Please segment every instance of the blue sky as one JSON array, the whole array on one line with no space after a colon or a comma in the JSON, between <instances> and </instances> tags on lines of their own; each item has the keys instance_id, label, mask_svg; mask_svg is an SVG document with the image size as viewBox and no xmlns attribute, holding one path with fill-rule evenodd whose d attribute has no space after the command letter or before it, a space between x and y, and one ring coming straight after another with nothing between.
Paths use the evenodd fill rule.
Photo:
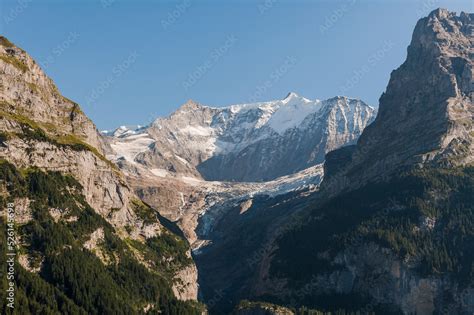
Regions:
<instances>
[{"instance_id":1,"label":"blue sky","mask_svg":"<svg viewBox=\"0 0 474 315\"><path fill-rule=\"evenodd\" d=\"M30 53L43 67L65 96L78 102L101 130L127 124L146 124L158 116L168 115L189 98L206 105L218 106L283 98L290 90L311 99L323 99L338 95L361 98L375 107L388 82L390 72L403 62L413 29L418 19L437 7L444 7L454 11L473 11L473 0L391 0L368 1L358 0L333 1L245 0L237 1L183 0L179 1L101 0L92 1L2 0L0 4L0 33Z\"/></svg>"}]
</instances>

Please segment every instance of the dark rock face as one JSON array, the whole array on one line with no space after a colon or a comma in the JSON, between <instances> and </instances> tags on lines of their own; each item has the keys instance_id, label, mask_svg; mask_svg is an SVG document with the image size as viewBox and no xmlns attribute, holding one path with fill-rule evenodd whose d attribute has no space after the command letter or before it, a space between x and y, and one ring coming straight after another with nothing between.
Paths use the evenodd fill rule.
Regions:
<instances>
[{"instance_id":1,"label":"dark rock face","mask_svg":"<svg viewBox=\"0 0 474 315\"><path fill-rule=\"evenodd\" d=\"M380 99L379 113L375 121L364 130L356 145L345 146L326 154L325 177L321 190L310 197L304 196L292 197L290 201L269 201L257 209L260 214L278 209L279 221L270 226L255 227L261 234L247 239L251 234L242 229L242 238L214 244L222 254L233 249L242 250L245 244L255 246L260 255L255 261L251 280L241 277L242 271L235 268L236 262L218 262L214 264L228 267L234 277L224 290L232 303L241 298L273 302L283 305L318 307L333 309L345 304L349 310L365 313L390 314L473 314L474 291L470 285L472 278L459 271L464 268L471 269L472 229L463 226L472 226L473 184L472 178L473 148L473 32L474 15L462 13L458 16L445 10L437 10L417 23L409 49L406 62L393 72L386 91ZM446 261L450 261L457 253L467 259L456 260L454 269L434 270L428 261L439 258L442 247L447 248ZM220 257L211 250L198 259ZM410 244L412 251L408 255L404 243ZM423 247L434 248L431 253L424 252ZM257 242L261 242L264 250L258 251ZM467 240L461 245L454 244L460 239ZM465 217L458 226L459 217ZM211 277L207 279L219 286Z\"/></svg>"},{"instance_id":2,"label":"dark rock face","mask_svg":"<svg viewBox=\"0 0 474 315\"><path fill-rule=\"evenodd\" d=\"M222 216L213 226L209 245L201 249L194 256L199 272L200 292L203 298L208 304L211 313L222 314L228 314L241 300L248 299L254 301L262 299L255 294L254 286L260 284L259 273L262 268L263 260L274 251L274 241L286 232L298 226L294 223L301 217L298 213L308 206L312 201L313 196L309 191L305 190L273 197L262 195L255 196L249 209L242 213L241 205L230 203ZM274 288L278 291L279 287Z\"/></svg>"},{"instance_id":3,"label":"dark rock face","mask_svg":"<svg viewBox=\"0 0 474 315\"><path fill-rule=\"evenodd\" d=\"M356 145L349 145L330 152L326 156L324 167L324 172L330 174L335 174L339 171L342 166L349 164L352 160L352 156L356 149Z\"/></svg>"},{"instance_id":4,"label":"dark rock face","mask_svg":"<svg viewBox=\"0 0 474 315\"><path fill-rule=\"evenodd\" d=\"M474 136L473 127L474 107L473 102L474 92L473 69L474 47L474 15L463 13L459 16L442 9L438 9L417 23L405 62L392 73L386 92L381 96L378 116L372 125L365 129L359 140L353 154L351 163L345 167L345 179L334 179L330 171L326 184L330 185L334 180L338 181L341 189L346 188L346 183L351 183L355 177L359 185L370 180L384 177L401 167L426 164L447 165L465 165L474 162Z\"/></svg>"}]
</instances>

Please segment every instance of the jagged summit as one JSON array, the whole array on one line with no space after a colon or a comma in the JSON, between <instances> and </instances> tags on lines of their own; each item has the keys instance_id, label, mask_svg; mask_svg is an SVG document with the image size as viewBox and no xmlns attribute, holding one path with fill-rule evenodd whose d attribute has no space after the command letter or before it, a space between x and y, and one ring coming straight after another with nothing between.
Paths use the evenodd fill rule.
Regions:
<instances>
[{"instance_id":1,"label":"jagged summit","mask_svg":"<svg viewBox=\"0 0 474 315\"><path fill-rule=\"evenodd\" d=\"M34 59L22 49L16 46L5 37L0 35L0 67L2 74L0 78L0 110L7 112L11 111L18 115L22 115L42 124L53 125L57 128L47 128L47 132L57 137L73 134L80 140L92 145L100 152L104 152L104 145L94 124L82 111L79 105L63 96L54 83L45 73Z\"/></svg>"},{"instance_id":2,"label":"jagged summit","mask_svg":"<svg viewBox=\"0 0 474 315\"><path fill-rule=\"evenodd\" d=\"M312 101L299 95L294 92L291 92L287 94L287 95L282 101L283 104L288 105L286 104L303 103L309 103ZM315 101L318 102L318 100Z\"/></svg>"},{"instance_id":3,"label":"jagged summit","mask_svg":"<svg viewBox=\"0 0 474 315\"><path fill-rule=\"evenodd\" d=\"M310 100L290 92L285 99L266 102L233 105L225 107L207 107L192 101L185 104L169 117L156 119L152 125L138 133L123 132L114 139L109 139L116 154L116 158L126 157L134 166L143 165L149 168L164 170L160 174L166 172L188 175L209 180L236 181L256 181L269 180L294 173L322 162L324 158L325 153L340 146L353 143L364 129L374 118L375 110L360 100L345 98L335 98L327 100Z\"/></svg>"},{"instance_id":4,"label":"jagged summit","mask_svg":"<svg viewBox=\"0 0 474 315\"><path fill-rule=\"evenodd\" d=\"M407 59L397 70L393 71L385 93L380 98L379 113L373 124L363 132L356 146L352 148L353 153L348 155L347 149L341 152L344 158L336 151L329 156L326 163L330 169L337 170L338 188L345 188L340 183L351 183L356 177L358 183L388 176L400 168L429 165L443 165L448 166L469 164L474 162L474 113L473 96L474 84L473 75L474 39L472 14L461 13L459 16L444 9L437 9L427 17L419 20L414 30L412 40L408 48ZM342 160L345 165L333 166L332 161ZM328 172L329 177L336 174Z\"/></svg>"},{"instance_id":5,"label":"jagged summit","mask_svg":"<svg viewBox=\"0 0 474 315\"><path fill-rule=\"evenodd\" d=\"M441 19L451 19L459 17L460 18L470 17L471 19L474 15L474 13L468 13L463 11L462 10L458 16L456 12L452 12L445 8L438 8L436 9L435 9L429 13L428 18L432 18L435 17Z\"/></svg>"},{"instance_id":6,"label":"jagged summit","mask_svg":"<svg viewBox=\"0 0 474 315\"><path fill-rule=\"evenodd\" d=\"M31 56L4 37L0 37L0 131L3 140L0 148L1 178L16 178L11 183L4 180L0 181L2 197L18 205L18 218L23 226L47 226L42 237L33 229L18 229L18 239L27 240L32 243L57 244L52 247L33 247L22 241L20 245L23 259L19 259L18 272L29 278L31 257L41 257L35 281L18 282L15 292L28 297L29 302L19 306L19 313L25 314L42 310L48 313L113 313L120 309L126 313L136 313L136 301L125 302L128 296L97 295L85 305L84 300L76 295L69 296L66 308L58 307L51 303L58 297L68 295L60 291L72 283L53 283L52 278L44 276L40 269L58 270L75 275L77 292L93 292L97 288L87 278L91 269L75 269L67 260L55 258L71 255L73 261L85 253L89 264L96 255L93 270L101 270L101 276L109 272L102 268L113 261L127 260L138 268L143 261L123 251L127 246L123 239L133 239L145 246L145 238L158 237L169 232L155 215L155 211L142 203L131 189L122 172L104 155L109 149L93 123L82 111L79 105L61 95L53 81L48 77ZM152 280L160 286L159 291L171 292L165 298L197 299L197 287L193 263L168 269L149 263L155 270L142 274L148 278L168 272L169 276ZM110 273L107 288L117 287L125 293L130 284L129 280L115 281ZM41 292L58 284L57 292L46 299L42 296L37 301L31 291ZM186 267L187 280L192 278L190 285L178 273ZM114 235L113 247L106 244L107 235ZM28 180L37 183L35 189L28 189ZM149 303L156 303L157 295L150 298ZM145 221L142 216L144 212L151 215ZM77 226L87 221L86 228ZM174 261L176 257L169 257L166 261ZM120 128L123 132L128 128Z\"/></svg>"},{"instance_id":7,"label":"jagged summit","mask_svg":"<svg viewBox=\"0 0 474 315\"><path fill-rule=\"evenodd\" d=\"M197 109L201 108L202 106L201 104L191 99L188 99L184 104L179 107L178 111L196 110Z\"/></svg>"},{"instance_id":8,"label":"jagged summit","mask_svg":"<svg viewBox=\"0 0 474 315\"><path fill-rule=\"evenodd\" d=\"M286 99L294 97L299 97L299 95L297 93L293 92L289 92L285 97L284 99Z\"/></svg>"}]
</instances>

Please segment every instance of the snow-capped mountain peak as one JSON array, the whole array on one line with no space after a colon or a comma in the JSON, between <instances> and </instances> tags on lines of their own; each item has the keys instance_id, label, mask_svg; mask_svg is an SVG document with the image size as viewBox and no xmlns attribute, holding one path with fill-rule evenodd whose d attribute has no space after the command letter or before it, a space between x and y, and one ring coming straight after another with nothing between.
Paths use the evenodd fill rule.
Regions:
<instances>
[{"instance_id":1,"label":"snow-capped mountain peak","mask_svg":"<svg viewBox=\"0 0 474 315\"><path fill-rule=\"evenodd\" d=\"M106 136L113 137L124 137L140 133L141 130L146 128L140 125L133 125L127 126L123 125L113 130L105 130L101 131L101 134Z\"/></svg>"},{"instance_id":2,"label":"snow-capped mountain peak","mask_svg":"<svg viewBox=\"0 0 474 315\"><path fill-rule=\"evenodd\" d=\"M326 100L310 100L292 92L283 99L274 101L233 105L225 107L209 107L190 100L167 118L159 118L148 127L137 130L120 129L109 138L118 158L131 159L130 163L145 165L163 173L182 174L214 180L261 181L291 174L317 164L323 162L325 153L341 146L355 142L362 131L375 117L375 110L360 100L338 97Z\"/></svg>"},{"instance_id":3,"label":"snow-capped mountain peak","mask_svg":"<svg viewBox=\"0 0 474 315\"><path fill-rule=\"evenodd\" d=\"M307 102L311 102L312 101L308 99L301 96L294 92L289 92L286 97L282 100L282 103L286 104L296 102Z\"/></svg>"},{"instance_id":4,"label":"snow-capped mountain peak","mask_svg":"<svg viewBox=\"0 0 474 315\"><path fill-rule=\"evenodd\" d=\"M203 106L197 102L191 99L190 99L187 101L182 105L180 107L177 111L177 112L182 111L186 111L199 109Z\"/></svg>"}]
</instances>

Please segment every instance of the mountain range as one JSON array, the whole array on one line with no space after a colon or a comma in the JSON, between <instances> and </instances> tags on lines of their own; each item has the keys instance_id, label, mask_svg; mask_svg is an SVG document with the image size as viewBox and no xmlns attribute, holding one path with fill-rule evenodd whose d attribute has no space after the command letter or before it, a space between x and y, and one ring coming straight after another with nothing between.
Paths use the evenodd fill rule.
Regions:
<instances>
[{"instance_id":1,"label":"mountain range","mask_svg":"<svg viewBox=\"0 0 474 315\"><path fill-rule=\"evenodd\" d=\"M457 14L439 8L417 23L405 62L392 73L386 92L381 96L377 118L363 132L355 145L344 146L327 154L324 166L324 178L318 191L309 195L288 194L271 199L262 199L242 217L230 212L215 229L225 234L197 258L203 291L212 297L215 289L224 292L218 309L225 310L245 299L252 301L241 304L240 310L257 314L268 312L284 313L305 312L309 309L329 311L387 314L470 314L474 313L473 268L474 215L473 138L474 105L473 98L474 14Z\"/></svg>"},{"instance_id":2,"label":"mountain range","mask_svg":"<svg viewBox=\"0 0 474 315\"><path fill-rule=\"evenodd\" d=\"M292 174L323 162L325 154L343 145L353 144L367 125L375 118L376 111L362 101L345 97L337 97L322 101L318 100L312 101L291 92L283 100L214 108L201 105L193 101L188 101L169 117L156 119L151 125L133 130L121 127L111 133L104 133L111 136L109 141L114 153L110 158L127 162L138 167L142 166L156 174L169 175L186 175L211 181L253 182L273 180L279 177Z\"/></svg>"},{"instance_id":3,"label":"mountain range","mask_svg":"<svg viewBox=\"0 0 474 315\"><path fill-rule=\"evenodd\" d=\"M15 254L16 313L27 314L287 314L474 314L474 305L474 131L474 14L450 12L439 8L417 23L403 64L392 73L377 110L358 99L339 96L326 100L310 100L291 92L282 100L211 108L190 100L167 118L158 118L148 126L133 128L124 127L100 133L76 103L64 97L27 52L0 36L0 200L15 212L14 218L1 215L2 251ZM2 272L0 297L6 302L8 281ZM7 246L6 232L15 234L17 246ZM1 313L13 314L6 304L2 304ZM6 265L6 255L1 255L0 263Z\"/></svg>"},{"instance_id":4,"label":"mountain range","mask_svg":"<svg viewBox=\"0 0 474 315\"><path fill-rule=\"evenodd\" d=\"M14 278L7 281L3 268L1 280L2 288L0 295L3 301L7 301L7 283L14 283L16 306L14 311L2 302L1 314L131 314L145 311L171 313L181 312L200 313L202 306L195 302L197 296L196 267L190 256L190 248L179 229L136 196L117 166L105 157L105 152L110 149L94 125L77 104L61 95L56 86L28 54L4 37L0 37L0 180L2 204L9 204L14 214L1 216L2 247L1 263L6 266L7 254L15 256ZM14 243L6 248L7 221L10 234Z\"/></svg>"}]
</instances>

